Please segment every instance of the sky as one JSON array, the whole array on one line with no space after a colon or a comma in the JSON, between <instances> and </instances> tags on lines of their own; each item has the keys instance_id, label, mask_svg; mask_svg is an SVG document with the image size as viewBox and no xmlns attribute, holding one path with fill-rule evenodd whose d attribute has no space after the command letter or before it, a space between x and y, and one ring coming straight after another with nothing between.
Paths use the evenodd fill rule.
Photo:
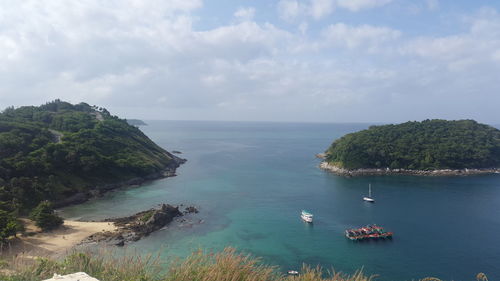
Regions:
<instances>
[{"instance_id":1,"label":"sky","mask_svg":"<svg viewBox=\"0 0 500 281\"><path fill-rule=\"evenodd\" d=\"M104 107L120 117L150 120L214 120L330 122L399 122L437 118L448 119L474 119L480 122L498 124L500 100L500 1L474 0L157 0L94 0L78 1L56 0L0 0L0 107L42 104L57 98L74 103L84 102Z\"/></svg>"}]
</instances>

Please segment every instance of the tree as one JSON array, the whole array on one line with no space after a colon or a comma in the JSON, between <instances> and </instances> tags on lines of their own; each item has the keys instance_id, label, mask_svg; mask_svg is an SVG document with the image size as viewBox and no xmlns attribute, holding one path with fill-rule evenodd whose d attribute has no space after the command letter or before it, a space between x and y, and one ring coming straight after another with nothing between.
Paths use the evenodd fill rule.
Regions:
<instances>
[{"instance_id":1,"label":"tree","mask_svg":"<svg viewBox=\"0 0 500 281\"><path fill-rule=\"evenodd\" d=\"M52 204L48 201L41 201L38 205L30 214L30 218L34 221L36 225L44 230L48 230L56 228L64 223L63 219L56 214L55 213Z\"/></svg>"},{"instance_id":2,"label":"tree","mask_svg":"<svg viewBox=\"0 0 500 281\"><path fill-rule=\"evenodd\" d=\"M17 231L23 229L22 225L20 224L12 214L3 210L0 210L0 242L2 242L7 238L13 235L16 235Z\"/></svg>"}]
</instances>

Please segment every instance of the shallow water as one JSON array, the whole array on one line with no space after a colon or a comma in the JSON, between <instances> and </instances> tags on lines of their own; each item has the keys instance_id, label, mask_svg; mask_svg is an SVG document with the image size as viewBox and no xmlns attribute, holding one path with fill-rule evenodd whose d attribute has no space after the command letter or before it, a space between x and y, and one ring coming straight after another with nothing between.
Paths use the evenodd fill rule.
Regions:
<instances>
[{"instance_id":1,"label":"shallow water","mask_svg":"<svg viewBox=\"0 0 500 281\"><path fill-rule=\"evenodd\" d=\"M66 218L95 219L128 215L154 206L163 202L198 206L201 212L190 219L189 223L177 223L166 229L157 232L131 246L141 252L161 252L163 258L182 257L199 248L219 250L229 246L263 257L264 261L281 266L283 270L298 269L304 263L350 272L363 267L368 274L380 274L379 280L408 280L434 276L448 280L473 280L476 273L485 272L491 280L500 280L500 242L497 238L500 231L500 175L488 175L464 177L433 177L391 176L344 178L317 169L319 162L314 155L325 150L333 140L347 133L367 128L369 124L258 123L237 122L151 121L142 130L157 143L168 150L180 150L189 161L179 168L177 177L159 180L140 187L111 192L104 197L76 206L65 208L62 213ZM343 235L344 229L373 223L383 226L395 233L394 240L357 243L347 240ZM314 225L304 224L298 216L303 208L315 213ZM367 193L368 183L371 183L376 204L364 203L361 198Z\"/></svg>"}]
</instances>

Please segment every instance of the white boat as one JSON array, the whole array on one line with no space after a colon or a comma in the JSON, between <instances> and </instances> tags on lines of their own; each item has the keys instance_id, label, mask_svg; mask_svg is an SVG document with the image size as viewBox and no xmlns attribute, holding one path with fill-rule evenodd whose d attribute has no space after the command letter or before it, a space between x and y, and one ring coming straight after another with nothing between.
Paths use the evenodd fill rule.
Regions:
<instances>
[{"instance_id":1,"label":"white boat","mask_svg":"<svg viewBox=\"0 0 500 281\"><path fill-rule=\"evenodd\" d=\"M297 275L300 273L298 271L294 270L289 270L287 273L290 275Z\"/></svg>"},{"instance_id":2,"label":"white boat","mask_svg":"<svg viewBox=\"0 0 500 281\"><path fill-rule=\"evenodd\" d=\"M305 222L312 223L313 221L313 214L308 212L304 210L303 209L301 213L301 217Z\"/></svg>"},{"instance_id":3,"label":"white boat","mask_svg":"<svg viewBox=\"0 0 500 281\"><path fill-rule=\"evenodd\" d=\"M369 184L369 193L368 197L363 197L363 200L369 202L373 203L376 201L372 198L371 193L371 184Z\"/></svg>"}]
</instances>

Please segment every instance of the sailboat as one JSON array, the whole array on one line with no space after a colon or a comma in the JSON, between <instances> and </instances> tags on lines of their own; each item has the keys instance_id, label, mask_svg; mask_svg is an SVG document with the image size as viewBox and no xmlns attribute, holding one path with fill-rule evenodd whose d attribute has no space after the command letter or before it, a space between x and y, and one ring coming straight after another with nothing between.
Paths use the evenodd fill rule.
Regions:
<instances>
[{"instance_id":1,"label":"sailboat","mask_svg":"<svg viewBox=\"0 0 500 281\"><path fill-rule=\"evenodd\" d=\"M371 184L369 184L369 194L367 198L366 196L362 198L364 199L362 200L373 203L376 201L372 198L371 193Z\"/></svg>"}]
</instances>

